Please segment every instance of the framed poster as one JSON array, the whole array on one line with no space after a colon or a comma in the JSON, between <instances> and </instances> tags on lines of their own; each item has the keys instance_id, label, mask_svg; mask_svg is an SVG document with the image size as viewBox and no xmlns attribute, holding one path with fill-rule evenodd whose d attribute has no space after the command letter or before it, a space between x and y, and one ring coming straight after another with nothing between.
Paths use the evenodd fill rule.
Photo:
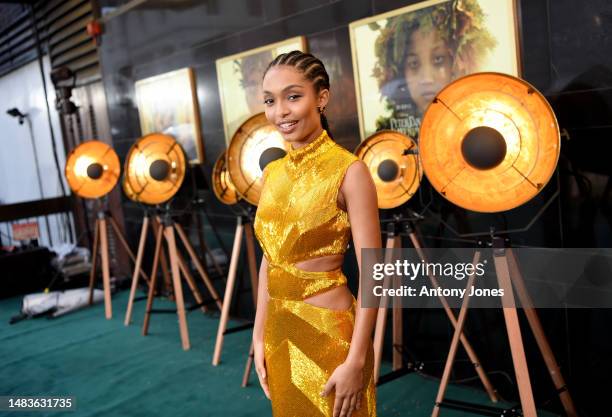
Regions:
<instances>
[{"instance_id":1,"label":"framed poster","mask_svg":"<svg viewBox=\"0 0 612 417\"><path fill-rule=\"evenodd\" d=\"M142 135L153 133L163 133L175 137L182 147L190 164L199 164L204 162L204 155L201 132L195 78L192 68L184 68L179 70L140 80L135 83L136 100L139 114Z\"/></svg>"},{"instance_id":2,"label":"framed poster","mask_svg":"<svg viewBox=\"0 0 612 417\"><path fill-rule=\"evenodd\" d=\"M392 129L417 139L422 116L430 102L441 89L455 79L474 72L492 71L520 76L520 58L515 0L429 0L354 22L349 25L360 129L361 142L380 129Z\"/></svg>"},{"instance_id":3,"label":"framed poster","mask_svg":"<svg viewBox=\"0 0 612 417\"><path fill-rule=\"evenodd\" d=\"M270 62L279 54L297 50L306 52L306 39L302 35L279 42L218 59L216 65L226 142L228 146L233 135L243 122L253 115L264 111L263 96L261 87L264 72Z\"/></svg>"}]
</instances>

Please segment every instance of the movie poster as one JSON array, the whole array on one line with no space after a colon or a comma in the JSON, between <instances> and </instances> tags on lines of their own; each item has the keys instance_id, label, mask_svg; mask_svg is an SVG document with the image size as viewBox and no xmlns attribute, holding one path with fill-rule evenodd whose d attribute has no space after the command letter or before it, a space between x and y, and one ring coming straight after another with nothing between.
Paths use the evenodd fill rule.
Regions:
<instances>
[{"instance_id":1,"label":"movie poster","mask_svg":"<svg viewBox=\"0 0 612 417\"><path fill-rule=\"evenodd\" d=\"M191 67L178 70L140 80L135 83L135 92L140 121L142 135L153 133L161 133L173 136L184 150L187 161L191 164L199 164L204 162L204 153L200 125L199 109L197 100L195 78Z\"/></svg>"},{"instance_id":2,"label":"movie poster","mask_svg":"<svg viewBox=\"0 0 612 417\"><path fill-rule=\"evenodd\" d=\"M359 117L361 141L381 129L391 129L417 139L422 116L436 94L445 86L461 76L476 72L491 71L520 76L520 68L516 19L516 8L514 0L429 0L349 24Z\"/></svg>"}]
</instances>

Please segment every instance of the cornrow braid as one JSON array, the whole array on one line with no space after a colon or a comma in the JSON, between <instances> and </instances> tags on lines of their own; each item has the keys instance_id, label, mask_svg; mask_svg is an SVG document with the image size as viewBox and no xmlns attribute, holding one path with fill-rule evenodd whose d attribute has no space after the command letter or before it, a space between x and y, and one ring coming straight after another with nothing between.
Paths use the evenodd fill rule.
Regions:
<instances>
[{"instance_id":1,"label":"cornrow braid","mask_svg":"<svg viewBox=\"0 0 612 417\"><path fill-rule=\"evenodd\" d=\"M303 52L298 50L295 50L290 52L281 54L274 59L270 63L263 73L263 78L271 67L282 65L287 65L293 67L304 75L305 78L312 82L317 93L324 89L330 89L329 76L322 62L312 54ZM333 138L330 130L328 121L323 112L320 112L320 116L322 127L327 131L329 136Z\"/></svg>"}]
</instances>

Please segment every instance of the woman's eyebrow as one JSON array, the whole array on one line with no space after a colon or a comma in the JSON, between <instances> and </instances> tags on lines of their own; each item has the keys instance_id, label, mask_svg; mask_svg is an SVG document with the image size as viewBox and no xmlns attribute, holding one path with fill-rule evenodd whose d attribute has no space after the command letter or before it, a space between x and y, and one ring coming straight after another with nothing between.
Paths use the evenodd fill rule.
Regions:
<instances>
[{"instance_id":1,"label":"woman's eyebrow","mask_svg":"<svg viewBox=\"0 0 612 417\"><path fill-rule=\"evenodd\" d=\"M296 88L295 87L299 88L303 88L303 86L298 84L293 84L286 87L281 90L281 92L283 92L292 88ZM263 93L266 94L272 94L270 91L264 90Z\"/></svg>"}]
</instances>

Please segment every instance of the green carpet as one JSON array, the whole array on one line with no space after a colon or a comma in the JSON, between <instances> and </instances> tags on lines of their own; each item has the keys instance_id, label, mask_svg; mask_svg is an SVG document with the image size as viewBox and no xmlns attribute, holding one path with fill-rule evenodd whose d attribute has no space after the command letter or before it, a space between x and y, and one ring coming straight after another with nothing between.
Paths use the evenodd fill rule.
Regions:
<instances>
[{"instance_id":1,"label":"green carpet","mask_svg":"<svg viewBox=\"0 0 612 417\"><path fill-rule=\"evenodd\" d=\"M259 387L254 369L247 389L240 386L250 339L250 330L226 335L221 365L214 367L211 363L218 322L218 317L203 314L198 310L188 313L188 321L191 350L182 351L176 314L153 314L148 337L140 336L145 300L135 303L132 326L123 326L128 293L124 291L113 296L113 320L105 320L103 303L54 319L39 318L8 325L9 318L19 313L22 296L0 301L0 395L59 395L76 397L76 411L59 413L0 412L7 416L46 415L85 416L173 416L271 416L270 404ZM430 416L438 382L412 373L378 388L378 416ZM449 386L448 398L490 404L484 392L461 386ZM472 415L443 408L441 417L455 417ZM157 298L154 308L172 308L174 303Z\"/></svg>"}]
</instances>

